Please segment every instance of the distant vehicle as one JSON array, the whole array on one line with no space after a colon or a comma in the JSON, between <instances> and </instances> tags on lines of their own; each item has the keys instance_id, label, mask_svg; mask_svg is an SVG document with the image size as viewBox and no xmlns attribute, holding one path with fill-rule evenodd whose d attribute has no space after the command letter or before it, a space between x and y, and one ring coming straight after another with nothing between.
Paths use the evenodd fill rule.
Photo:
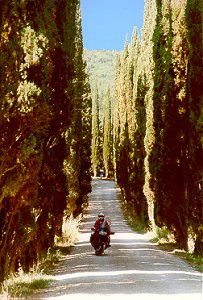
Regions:
<instances>
[{"instance_id":1,"label":"distant vehicle","mask_svg":"<svg viewBox=\"0 0 203 300\"><path fill-rule=\"evenodd\" d=\"M100 177L104 177L105 173L103 169L100 169Z\"/></svg>"}]
</instances>

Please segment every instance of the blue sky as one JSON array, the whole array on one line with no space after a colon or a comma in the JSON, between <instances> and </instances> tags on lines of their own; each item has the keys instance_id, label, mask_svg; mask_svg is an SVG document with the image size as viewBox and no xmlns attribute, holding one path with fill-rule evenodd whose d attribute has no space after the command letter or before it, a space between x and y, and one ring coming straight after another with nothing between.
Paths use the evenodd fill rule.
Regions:
<instances>
[{"instance_id":1,"label":"blue sky","mask_svg":"<svg viewBox=\"0 0 203 300\"><path fill-rule=\"evenodd\" d=\"M81 0L82 18L83 41L84 47L89 50L123 50L124 44L127 36L129 41L130 41L132 33L134 26L137 26L139 32L143 25L144 0Z\"/></svg>"}]
</instances>

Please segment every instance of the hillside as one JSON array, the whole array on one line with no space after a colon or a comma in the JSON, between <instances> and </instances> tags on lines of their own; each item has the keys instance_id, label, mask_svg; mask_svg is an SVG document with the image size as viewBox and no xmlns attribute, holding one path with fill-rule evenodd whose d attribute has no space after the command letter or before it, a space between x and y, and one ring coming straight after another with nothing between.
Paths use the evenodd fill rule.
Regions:
<instances>
[{"instance_id":1,"label":"hillside","mask_svg":"<svg viewBox=\"0 0 203 300\"><path fill-rule=\"evenodd\" d=\"M113 90L114 84L114 67L116 55L116 54L120 52L113 50L114 51L108 50L89 50L85 49L84 52L84 56L87 63L89 76L90 76L90 80L91 88L93 88L94 82L97 77L100 97L107 89L108 85L110 86L111 90L111 95L113 94L114 88Z\"/></svg>"}]
</instances>

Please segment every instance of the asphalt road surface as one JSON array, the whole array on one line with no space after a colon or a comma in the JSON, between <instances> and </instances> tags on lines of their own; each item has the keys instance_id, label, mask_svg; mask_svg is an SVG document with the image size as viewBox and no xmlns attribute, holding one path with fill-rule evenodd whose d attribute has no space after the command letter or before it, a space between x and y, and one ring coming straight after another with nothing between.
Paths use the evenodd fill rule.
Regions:
<instances>
[{"instance_id":1,"label":"asphalt road surface","mask_svg":"<svg viewBox=\"0 0 203 300\"><path fill-rule=\"evenodd\" d=\"M93 179L93 190L90 196L90 201L81 229L80 237L74 249L71 254L63 257L56 267L53 273L53 281L49 288L42 294L37 294L33 299L106 299L122 299L126 300L131 299L144 300L142 299L159 300L177 299L186 300L198 300L202 299L202 275L178 257L163 251L159 250L156 246L149 242L148 236L133 232L126 223L120 207L119 196L119 192L114 181ZM97 214L101 211L111 218L112 224L111 229L115 231L115 235L111 236L111 248L106 249L104 256L95 256L94 251L89 242L91 228L97 218Z\"/></svg>"}]
</instances>

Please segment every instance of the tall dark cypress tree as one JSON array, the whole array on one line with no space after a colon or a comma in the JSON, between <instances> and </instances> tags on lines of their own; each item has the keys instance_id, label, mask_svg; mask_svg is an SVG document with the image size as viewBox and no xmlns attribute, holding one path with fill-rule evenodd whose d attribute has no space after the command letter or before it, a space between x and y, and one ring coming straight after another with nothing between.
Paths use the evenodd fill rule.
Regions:
<instances>
[{"instance_id":1,"label":"tall dark cypress tree","mask_svg":"<svg viewBox=\"0 0 203 300\"><path fill-rule=\"evenodd\" d=\"M202 119L203 111L202 113L203 103L203 87L202 83L203 65L203 8L202 1L198 0L187 1L186 10L186 18L187 41L189 50L188 57L188 66L187 87L188 109L189 124L188 125L188 137L189 141L188 148L188 158L189 162L188 183L189 211L190 224L196 237L195 240L195 253L199 255L203 254L203 240L202 227L203 213L202 209L203 203L203 142L202 138L203 134Z\"/></svg>"},{"instance_id":2,"label":"tall dark cypress tree","mask_svg":"<svg viewBox=\"0 0 203 300\"><path fill-rule=\"evenodd\" d=\"M108 178L112 169L112 135L111 116L111 103L110 92L110 88L108 87L104 100L104 110L103 115L104 113L103 130L103 157L105 172L105 176Z\"/></svg>"},{"instance_id":3,"label":"tall dark cypress tree","mask_svg":"<svg viewBox=\"0 0 203 300\"><path fill-rule=\"evenodd\" d=\"M75 70L74 59L76 50L75 37L77 33L76 25L77 1L70 1L60 0L55 2L51 10L51 16L53 25L49 24L50 32L55 28L55 34L53 33L54 48L50 52L51 60L53 61L52 68L52 75L50 79L50 84L53 92L52 96L49 100L49 104L53 110L52 117L46 138L46 146L44 150L44 155L42 167L39 176L39 201L44 208L37 221L38 230L37 235L37 247L39 259L41 255L41 251L46 252L49 247L53 246L55 234L60 236L62 227L63 217L63 213L66 207L66 202L68 193L66 183L66 177L63 171L64 164L64 160L66 156L66 145L65 134L70 125L72 120L74 95L74 89L72 83L75 78ZM44 16L48 17L50 13L50 7L47 2L47 11ZM49 230L46 228L49 223Z\"/></svg>"},{"instance_id":4,"label":"tall dark cypress tree","mask_svg":"<svg viewBox=\"0 0 203 300\"><path fill-rule=\"evenodd\" d=\"M55 5L51 2L49 7L36 1L21 2L17 1L8 1L1 6L1 57L1 76L0 81L1 87L1 116L0 120L1 140L1 161L4 161L1 172L1 198L0 217L1 221L0 228L0 273L2 277L17 270L19 261L25 272L36 263L40 256L53 242L56 222L60 222L60 217L64 206L63 199L64 188L58 194L54 187L62 183L64 178L58 167L61 163L56 155L52 161L50 154L53 149L53 135L55 135L55 146L59 142L58 124L58 117L54 120L53 113L62 109L61 103L54 103L56 86L52 82L53 70L57 64L56 57L52 54L60 51L59 43L61 42L54 17ZM60 121L62 131L64 125L69 123L70 119L66 113L69 109L69 99L66 99L66 109ZM63 83L61 79L58 95L62 95ZM53 171L60 175L54 181ZM57 193L58 202L54 204L54 197ZM45 180L42 179L45 168L46 172ZM56 219L51 215L54 209ZM52 193L48 193L52 185ZM45 188L49 187L45 195ZM62 102L64 97L59 98ZM2 74L6 74L3 79ZM49 180L49 185L45 185ZM71 75L71 66L69 70ZM48 227L52 229L47 231Z\"/></svg>"},{"instance_id":5,"label":"tall dark cypress tree","mask_svg":"<svg viewBox=\"0 0 203 300\"><path fill-rule=\"evenodd\" d=\"M60 1L9 1L2 3L1 10L0 30L1 34L0 53L0 81L1 107L0 118L1 148L0 157L2 161L0 175L0 273L1 279L8 274L17 270L19 261L25 271L38 262L41 256L54 242L54 236L60 234L66 202L67 193L66 179L63 169L64 158L68 156L65 135L73 120L73 112L76 90L73 84L80 75L76 68L76 42L75 38L78 37L78 29L77 16L79 1ZM82 120L81 128L88 136L90 123L85 124L86 117L81 116ZM88 162L80 174L88 173L88 184L90 179ZM90 99L87 95L82 105L90 107ZM88 91L88 84L85 83L79 94L82 94ZM83 187L82 176L80 182L80 192ZM90 138L85 139L88 148ZM75 134L72 138L78 138ZM84 194L88 193L89 187ZM86 152L82 150L82 155Z\"/></svg>"},{"instance_id":6,"label":"tall dark cypress tree","mask_svg":"<svg viewBox=\"0 0 203 300\"><path fill-rule=\"evenodd\" d=\"M144 228L147 224L147 206L146 199L143 192L144 178L144 157L145 153L144 146L145 124L146 122L144 100L146 90L142 81L138 63L140 58L140 41L137 33L137 29L135 28L132 35L130 47L129 51L128 68L128 75L129 89L128 104L128 125L130 144L130 162L129 171L130 175L129 177L127 189L128 189L127 194L130 196L126 200L130 208L129 213L135 218L137 223L141 223Z\"/></svg>"},{"instance_id":7,"label":"tall dark cypress tree","mask_svg":"<svg viewBox=\"0 0 203 300\"><path fill-rule=\"evenodd\" d=\"M92 148L91 158L93 173L94 176L96 177L98 174L99 169L100 165L100 141L99 118L99 100L98 87L97 80L95 80L94 87L93 95L92 118L92 139L91 150Z\"/></svg>"},{"instance_id":8,"label":"tall dark cypress tree","mask_svg":"<svg viewBox=\"0 0 203 300\"><path fill-rule=\"evenodd\" d=\"M187 249L188 229L189 222L188 221L188 196L187 189L188 176L187 143L188 142L187 129L188 118L187 111L187 102L185 93L186 71L186 63L185 65L187 51L184 24L184 12L185 10L184 3L180 1L172 4L170 1L157 1L158 12L157 19L157 26L154 35L155 84L154 99L154 103L155 111L154 116L156 135L156 148L153 153L153 161L159 160L153 171L154 177L156 180L156 221L158 225L166 225L174 234L178 243L182 248ZM181 56L178 55L179 48L182 48Z\"/></svg>"},{"instance_id":9,"label":"tall dark cypress tree","mask_svg":"<svg viewBox=\"0 0 203 300\"><path fill-rule=\"evenodd\" d=\"M144 140L145 153L144 164L145 180L143 188L144 194L146 198L148 207L148 215L151 227L154 232L156 231L156 227L154 215L155 193L154 194L155 187L155 183L152 171L153 165L152 155L155 143L154 113L153 93L154 89L154 71L153 48L153 36L156 23L157 7L156 0L148 0L145 2L144 19L144 26L142 32L141 57L140 58L139 65L142 81L144 84L146 90L144 91L145 96L144 100L146 116L146 130Z\"/></svg>"},{"instance_id":10,"label":"tall dark cypress tree","mask_svg":"<svg viewBox=\"0 0 203 300\"><path fill-rule=\"evenodd\" d=\"M187 249L188 245L188 238L192 236L195 243L194 251L198 254L202 253L202 173L202 98L203 90L201 85L203 61L202 30L202 24L203 8L199 0L188 1L180 0L176 1L164 0L146 0L145 5L144 24L140 55L137 62L133 66L131 54L122 57L121 62L117 61L113 122L114 160L117 181L122 189L125 199L135 211L136 219L139 214L140 204L138 200L143 199L143 203L146 208L145 200L142 196L141 187L144 183L143 189L147 202L148 216L154 232L158 226L166 226L173 233L180 247ZM133 103L135 111L135 119L132 114L126 115ZM140 113L138 108L143 108L143 113ZM144 157L144 170L141 166ZM143 137L145 133L144 144L145 150L143 146ZM133 87L133 100L131 104ZM120 167L128 165L122 169ZM137 194L139 199L136 201Z\"/></svg>"},{"instance_id":11,"label":"tall dark cypress tree","mask_svg":"<svg viewBox=\"0 0 203 300\"><path fill-rule=\"evenodd\" d=\"M119 110L119 104L120 90L121 80L120 82L121 66L120 57L117 53L115 65L115 76L114 93L113 110L112 117L112 121L113 141L113 161L114 173L114 177L117 178L119 163L118 157L119 149L119 143L120 129Z\"/></svg>"},{"instance_id":12,"label":"tall dark cypress tree","mask_svg":"<svg viewBox=\"0 0 203 300\"><path fill-rule=\"evenodd\" d=\"M117 158L118 162L117 167L117 180L119 185L124 192L126 186L127 188L129 173L129 149L124 148L128 145L129 148L128 122L127 113L127 104L129 83L128 80L128 64L129 50L129 46L128 41L125 41L124 49L121 55L121 67L120 80L119 103L119 145L117 153Z\"/></svg>"},{"instance_id":13,"label":"tall dark cypress tree","mask_svg":"<svg viewBox=\"0 0 203 300\"><path fill-rule=\"evenodd\" d=\"M124 128L123 132L119 131L119 135L115 132L114 137L119 136L119 147L117 147L117 168L118 172L116 177L122 190L125 201L126 207L129 208L129 214L136 219L137 224L141 222L143 227L147 225L148 221L146 199L143 193L144 175L144 145L145 123L145 115L144 98L146 90L141 83L140 76L138 79L138 61L140 53L140 44L136 29L136 27L133 32L130 45L126 44L123 52L121 70L116 73L116 87L119 86L116 90L115 105L119 100L119 108L117 104L116 107L118 111L119 120L121 128L120 129ZM115 120L115 124L119 121Z\"/></svg>"},{"instance_id":14,"label":"tall dark cypress tree","mask_svg":"<svg viewBox=\"0 0 203 300\"><path fill-rule=\"evenodd\" d=\"M79 1L77 1L76 12L76 33L74 41L75 42L76 50L74 58L74 64L75 76L73 88L74 89L73 106L73 115L71 124L66 132L67 156L64 162L64 170L67 177L67 185L69 194L67 198L67 207L66 214L73 214L75 216L79 215L82 211L83 202L86 201L86 197L91 189L90 181L91 183L90 169L91 165L90 160L91 155L90 151L91 133L91 104L90 89L86 69L86 65L83 59L83 43L82 38L81 15Z\"/></svg>"}]
</instances>

